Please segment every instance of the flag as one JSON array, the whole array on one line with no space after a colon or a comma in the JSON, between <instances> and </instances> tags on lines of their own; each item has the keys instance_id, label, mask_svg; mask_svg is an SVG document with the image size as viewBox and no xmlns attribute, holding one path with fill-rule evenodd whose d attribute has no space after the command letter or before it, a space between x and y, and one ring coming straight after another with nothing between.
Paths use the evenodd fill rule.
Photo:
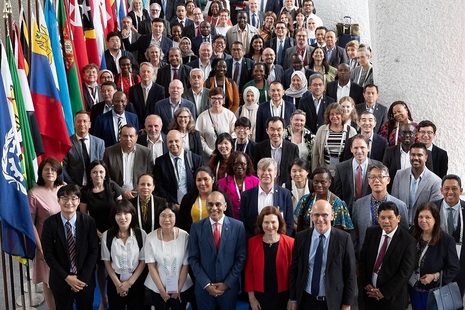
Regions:
<instances>
[{"instance_id":1,"label":"flag","mask_svg":"<svg viewBox=\"0 0 465 310\"><path fill-rule=\"evenodd\" d=\"M105 41L103 25L103 16L106 15L106 11L101 13L101 9L100 0L88 0L91 7L91 13L93 21L95 36L97 45L97 49L99 62L95 64L100 68L106 68L105 59L104 60Z\"/></svg>"},{"instance_id":2,"label":"flag","mask_svg":"<svg viewBox=\"0 0 465 310\"><path fill-rule=\"evenodd\" d=\"M3 74L7 72L8 66L3 61L5 54L2 43L2 59L0 81L0 138L1 160L0 189L0 215L2 230L2 250L11 255L32 259L34 258L36 245L35 239L29 207L26 188L24 184L24 179L19 160L20 150L16 132L12 122L12 101L10 84L5 84L3 80ZM6 90L10 94L8 99Z\"/></svg>"},{"instance_id":3,"label":"flag","mask_svg":"<svg viewBox=\"0 0 465 310\"><path fill-rule=\"evenodd\" d=\"M79 111L83 109L81 85L79 75L79 73L75 59L75 51L76 51L74 43L72 39L72 34L70 24L66 12L66 4L64 0L58 0L57 3L58 8L57 9L58 27L61 34L61 46L63 51L64 61L67 76L68 86L71 103L72 114L73 116Z\"/></svg>"},{"instance_id":4,"label":"flag","mask_svg":"<svg viewBox=\"0 0 465 310\"><path fill-rule=\"evenodd\" d=\"M111 9L110 0L95 0L99 2L99 4L101 15L101 22L103 27L104 39L105 40L106 40L107 34L113 31L114 31L114 14L112 14Z\"/></svg>"},{"instance_id":5,"label":"flag","mask_svg":"<svg viewBox=\"0 0 465 310\"><path fill-rule=\"evenodd\" d=\"M99 68L100 64L100 59L97 42L92 13L92 8L90 4L89 0L79 0L79 4L81 11L82 24L84 31L85 42L87 50L88 58L88 63L95 63Z\"/></svg>"},{"instance_id":6,"label":"flag","mask_svg":"<svg viewBox=\"0 0 465 310\"><path fill-rule=\"evenodd\" d=\"M122 25L121 22L122 18L126 16L128 12L127 6L127 2L124 0L115 0L116 4L117 17L118 25L119 29L122 29Z\"/></svg>"},{"instance_id":7,"label":"flag","mask_svg":"<svg viewBox=\"0 0 465 310\"><path fill-rule=\"evenodd\" d=\"M76 51L80 51L76 54L77 70L80 75L83 67L89 63L86 44L83 29L82 19L79 7L78 0L69 0L69 5L66 9L72 33L72 38ZM81 92L82 95L82 89Z\"/></svg>"},{"instance_id":8,"label":"flag","mask_svg":"<svg viewBox=\"0 0 465 310\"><path fill-rule=\"evenodd\" d=\"M21 6L20 15L21 20L20 21L20 37L21 47L25 57L24 60L24 69L27 77L29 75L30 63L30 53L29 36L26 18L23 6Z\"/></svg>"},{"instance_id":9,"label":"flag","mask_svg":"<svg viewBox=\"0 0 465 310\"><path fill-rule=\"evenodd\" d=\"M44 21L42 12L39 8L39 20L33 22L33 35L31 39L32 52L31 57L30 87L42 139L45 149L45 156L52 156L61 161L69 150L71 145L64 118L63 111L60 100L59 91L48 30Z\"/></svg>"}]
</instances>

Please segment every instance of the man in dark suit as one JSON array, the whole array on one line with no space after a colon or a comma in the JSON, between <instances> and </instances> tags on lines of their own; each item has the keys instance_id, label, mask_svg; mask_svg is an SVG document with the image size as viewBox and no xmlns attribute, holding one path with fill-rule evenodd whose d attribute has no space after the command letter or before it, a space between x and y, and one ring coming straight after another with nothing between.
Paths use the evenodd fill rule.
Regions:
<instances>
[{"instance_id":1,"label":"man in dark suit","mask_svg":"<svg viewBox=\"0 0 465 310\"><path fill-rule=\"evenodd\" d=\"M84 100L83 104L86 111L91 111L92 106L96 104L101 101L102 101L102 97L100 91L99 85L97 83L97 76L99 68L95 64L91 63L84 66L82 70L82 79L83 81L82 85Z\"/></svg>"},{"instance_id":2,"label":"man in dark suit","mask_svg":"<svg viewBox=\"0 0 465 310\"><path fill-rule=\"evenodd\" d=\"M127 124L134 126L138 131L139 127L139 124L137 115L133 113L125 111L127 105L127 101L126 96L123 92L119 91L113 95L113 110L110 111L97 117L94 125L93 134L98 137L105 141L105 147L111 146L117 143L119 138L119 132L122 127Z\"/></svg>"},{"instance_id":3,"label":"man in dark suit","mask_svg":"<svg viewBox=\"0 0 465 310\"><path fill-rule=\"evenodd\" d=\"M176 79L180 81L187 89L189 86L189 75L192 68L189 66L182 64L182 57L180 49L176 47L169 48L168 61L169 63L165 66L158 69L157 76L157 83L165 88L165 97L169 97L169 86L171 82Z\"/></svg>"},{"instance_id":4,"label":"man in dark suit","mask_svg":"<svg viewBox=\"0 0 465 310\"><path fill-rule=\"evenodd\" d=\"M223 215L227 207L224 196L219 192L214 191L207 197L207 209L209 217L198 221L192 224L189 238L188 251L189 255L188 259L190 267L195 277L195 293L198 309L213 310L217 309L228 310L235 310L237 297L240 286L241 273L245 263L246 253L246 238L244 226L240 221Z\"/></svg>"},{"instance_id":5,"label":"man in dark suit","mask_svg":"<svg viewBox=\"0 0 465 310\"><path fill-rule=\"evenodd\" d=\"M81 187L87 184L87 173L87 169L93 160L102 160L105 148L104 141L99 138L89 134L89 130L91 126L90 119L86 111L80 111L75 114L74 122L75 134L70 137L72 145L68 152L63 159L63 173L64 181L68 184L76 184Z\"/></svg>"},{"instance_id":6,"label":"man in dark suit","mask_svg":"<svg viewBox=\"0 0 465 310\"><path fill-rule=\"evenodd\" d=\"M76 212L80 202L81 194L78 185L65 185L58 190L57 196L61 211L47 219L44 224L41 237L42 248L45 260L50 269L49 285L52 291L57 309L72 309L74 303L78 310L92 309L93 305L95 284L94 271L98 255L98 242L97 231L94 219L88 215Z\"/></svg>"},{"instance_id":7,"label":"man in dark suit","mask_svg":"<svg viewBox=\"0 0 465 310\"><path fill-rule=\"evenodd\" d=\"M267 47L269 47L274 50L276 57L276 64L283 66L285 54L285 52L287 49L296 45L296 41L292 38L287 35L287 28L285 23L281 21L275 22L275 32L276 36L267 41L265 45Z\"/></svg>"},{"instance_id":8,"label":"man in dark suit","mask_svg":"<svg viewBox=\"0 0 465 310\"><path fill-rule=\"evenodd\" d=\"M200 25L203 20L203 13L200 7L196 7L193 11L193 23L183 28L182 32L182 36L184 37L193 38L199 35L200 35Z\"/></svg>"},{"instance_id":9,"label":"man in dark suit","mask_svg":"<svg viewBox=\"0 0 465 310\"><path fill-rule=\"evenodd\" d=\"M110 111L113 109L113 102L112 104L113 95L117 92L117 87L115 83L111 81L105 81L100 87L103 100L96 104L92 106L91 111L91 124L95 124L96 118L100 115ZM93 128L89 131L92 132Z\"/></svg>"},{"instance_id":10,"label":"man in dark suit","mask_svg":"<svg viewBox=\"0 0 465 310\"><path fill-rule=\"evenodd\" d=\"M244 86L244 85L252 79L252 70L254 62L249 59L244 57L244 48L243 43L239 41L232 42L231 51L232 59L226 60L227 66L227 76L233 79L238 86L240 95L242 91Z\"/></svg>"},{"instance_id":11,"label":"man in dark suit","mask_svg":"<svg viewBox=\"0 0 465 310\"><path fill-rule=\"evenodd\" d=\"M334 215L331 204L324 200L317 200L312 208L311 217L314 228L304 230L296 234L290 270L290 295L289 310L306 309L334 309L349 310L355 299L356 279L355 257L353 245L349 234L341 230L332 228L331 225Z\"/></svg>"},{"instance_id":12,"label":"man in dark suit","mask_svg":"<svg viewBox=\"0 0 465 310\"><path fill-rule=\"evenodd\" d=\"M259 6L260 0L249 0L248 3L246 11L248 16L248 20L249 20L251 25L256 28L258 29L263 25L264 17L264 12L263 12L259 10Z\"/></svg>"},{"instance_id":13,"label":"man in dark suit","mask_svg":"<svg viewBox=\"0 0 465 310\"><path fill-rule=\"evenodd\" d=\"M193 191L195 187L194 172L203 165L203 158L200 156L189 151L184 150L183 143L180 132L176 130L171 130L167 135L167 139L169 152L156 159L153 174L155 181L157 195L164 198L169 202L180 204L183 196L187 193Z\"/></svg>"},{"instance_id":14,"label":"man in dark suit","mask_svg":"<svg viewBox=\"0 0 465 310\"><path fill-rule=\"evenodd\" d=\"M254 160L254 165L256 168L258 163L262 158L271 157L277 162L278 167L276 180L276 184L280 185L290 181L290 165L293 160L299 157L298 147L294 144L288 141L283 138L284 128L284 120L280 117L274 116L268 118L266 124L266 132L268 136L268 139L256 144Z\"/></svg>"},{"instance_id":15,"label":"man in dark suit","mask_svg":"<svg viewBox=\"0 0 465 310\"><path fill-rule=\"evenodd\" d=\"M148 62L142 62L140 68L140 72L141 82L136 84L130 88L129 93L129 100L133 105L137 114L138 118L139 124L143 124L148 113L148 107L151 103L155 103L165 98L165 88L158 84L153 81L154 73L154 69L152 64Z\"/></svg>"},{"instance_id":16,"label":"man in dark suit","mask_svg":"<svg viewBox=\"0 0 465 310\"><path fill-rule=\"evenodd\" d=\"M212 29L211 24L205 21L202 21L200 25L201 33L201 34L196 36L191 39L192 41L192 51L200 58L199 49L202 43L206 42L211 44L213 41L214 37L212 34Z\"/></svg>"},{"instance_id":17,"label":"man in dark suit","mask_svg":"<svg viewBox=\"0 0 465 310\"><path fill-rule=\"evenodd\" d=\"M275 53L272 48L268 47L264 49L262 54L262 58L264 62L268 68L268 76L267 80L269 84L270 84L275 81L279 82L283 85L284 74L284 70L282 66L278 64L275 64Z\"/></svg>"},{"instance_id":18,"label":"man in dark suit","mask_svg":"<svg viewBox=\"0 0 465 310\"><path fill-rule=\"evenodd\" d=\"M191 88L187 89L188 90L182 93L182 98L186 99L193 103L194 103L197 116L210 107L209 100L209 92L210 90L204 87L205 78L204 74L202 70L198 68L193 68L190 73L190 77L189 77Z\"/></svg>"},{"instance_id":19,"label":"man in dark suit","mask_svg":"<svg viewBox=\"0 0 465 310\"><path fill-rule=\"evenodd\" d=\"M185 3L183 2L178 1L176 5L175 14L177 16L173 16L170 20L171 27L175 24L180 24L182 28L193 24L193 20L187 18L186 14L186 10Z\"/></svg>"},{"instance_id":20,"label":"man in dark suit","mask_svg":"<svg viewBox=\"0 0 465 310\"><path fill-rule=\"evenodd\" d=\"M276 206L280 211L286 223L286 234L292 236L294 232L292 199L290 191L276 184L275 180L277 171L277 162L271 158L267 157L260 160L257 165L257 174L260 181L259 185L253 188L247 190L242 193L241 198L240 212L239 216L245 227L247 238L252 238L255 234L255 228L258 216L263 208L267 206Z\"/></svg>"},{"instance_id":21,"label":"man in dark suit","mask_svg":"<svg viewBox=\"0 0 465 310\"><path fill-rule=\"evenodd\" d=\"M348 58L345 49L336 45L337 39L336 33L332 30L328 30L325 35L326 46L323 48L326 54L327 63L337 69L341 63L348 63Z\"/></svg>"},{"instance_id":22,"label":"man in dark suit","mask_svg":"<svg viewBox=\"0 0 465 310\"><path fill-rule=\"evenodd\" d=\"M365 290L359 290L359 294L363 294L365 303L366 309L393 310L406 309L408 305L408 293L407 284L417 263L416 241L408 231L399 225L401 218L396 204L392 202L384 202L379 205L377 217L379 224L368 228L360 256L359 263L361 286Z\"/></svg>"},{"instance_id":23,"label":"man in dark suit","mask_svg":"<svg viewBox=\"0 0 465 310\"><path fill-rule=\"evenodd\" d=\"M176 16L176 5L178 1L160 0L151 0L151 3L155 3L154 2L159 4L161 8L160 16L158 16L162 19L169 21L175 16Z\"/></svg>"},{"instance_id":24,"label":"man in dark suit","mask_svg":"<svg viewBox=\"0 0 465 310\"><path fill-rule=\"evenodd\" d=\"M144 146L149 148L152 152L153 163L155 163L156 158L157 158L168 152L166 136L162 131L163 124L162 120L157 114L151 114L146 117L144 125L145 133L138 136L137 143Z\"/></svg>"},{"instance_id":25,"label":"man in dark suit","mask_svg":"<svg viewBox=\"0 0 465 310\"><path fill-rule=\"evenodd\" d=\"M458 253L460 260L460 271L454 280L458 283L463 298L465 288L465 247L462 245L465 228L463 220L465 217L465 201L461 200L460 197L462 195L463 191L461 180L459 176L453 174L449 174L443 177L441 187L441 193L444 198L434 202L440 211L441 225L441 229L454 237L458 249Z\"/></svg>"},{"instance_id":26,"label":"man in dark suit","mask_svg":"<svg viewBox=\"0 0 465 310\"><path fill-rule=\"evenodd\" d=\"M338 65L338 79L339 80L327 83L326 88L326 94L331 97L335 99L339 102L342 97L346 96L350 96L354 100L355 104L358 104L364 102L363 91L363 87L350 81L350 69L349 64L343 63Z\"/></svg>"},{"instance_id":27,"label":"man in dark suit","mask_svg":"<svg viewBox=\"0 0 465 310\"><path fill-rule=\"evenodd\" d=\"M308 66L311 60L311 54L314 48L308 45L308 35L305 29L297 31L296 36L296 46L291 46L285 50L285 54L283 64L284 69L288 69L291 68L292 61L292 55L296 53L302 56L304 67Z\"/></svg>"},{"instance_id":28,"label":"man in dark suit","mask_svg":"<svg viewBox=\"0 0 465 310\"><path fill-rule=\"evenodd\" d=\"M380 129L385 123L387 120L387 108L379 103L377 101L379 95L378 90L378 86L371 84L367 84L364 88L363 95L365 102L356 105L356 109L359 117L364 110L372 112L376 118L376 126L373 133L379 133Z\"/></svg>"},{"instance_id":29,"label":"man in dark suit","mask_svg":"<svg viewBox=\"0 0 465 310\"><path fill-rule=\"evenodd\" d=\"M186 64L193 69L194 68L201 69L204 75L204 76L208 77L212 69L211 65L212 47L211 43L207 42L203 42L202 44L201 42L198 50L198 54L199 58L195 59L195 60L188 63Z\"/></svg>"},{"instance_id":30,"label":"man in dark suit","mask_svg":"<svg viewBox=\"0 0 465 310\"><path fill-rule=\"evenodd\" d=\"M140 22L138 27L138 31L141 35L150 34L151 32L151 23L153 19L161 17L160 16L161 10L162 10L161 6L157 3L153 1L150 5L149 10L150 19L145 19ZM168 20L164 19L163 18L164 24L164 28L163 35L168 37L171 36L170 28L170 24ZM131 43L133 43L132 40Z\"/></svg>"},{"instance_id":31,"label":"man in dark suit","mask_svg":"<svg viewBox=\"0 0 465 310\"><path fill-rule=\"evenodd\" d=\"M315 134L320 126L324 124L324 117L325 111L329 104L335 102L333 98L328 96L324 94L325 88L324 83L324 79L322 75L317 73L310 76L309 81L309 88L311 95L300 100L300 107L306 114L306 127L309 128L312 133Z\"/></svg>"},{"instance_id":32,"label":"man in dark suit","mask_svg":"<svg viewBox=\"0 0 465 310\"><path fill-rule=\"evenodd\" d=\"M250 119L242 116L237 119L234 125L234 133L236 134L236 138L232 141L234 141L233 151L242 152L248 155L253 163L255 156L256 142L249 140L252 125ZM243 106L239 108L240 110Z\"/></svg>"},{"instance_id":33,"label":"man in dark suit","mask_svg":"<svg viewBox=\"0 0 465 310\"><path fill-rule=\"evenodd\" d=\"M112 72L115 77L120 71L121 71L119 67L118 61L121 56L125 56L129 58L131 62L132 66L132 73L139 73L139 68L138 63L132 53L121 49L122 45L121 44L121 35L117 32L110 32L107 36L106 40L107 44L107 49L104 53L106 68Z\"/></svg>"},{"instance_id":34,"label":"man in dark suit","mask_svg":"<svg viewBox=\"0 0 465 310\"><path fill-rule=\"evenodd\" d=\"M303 63L303 59L301 55L297 53L295 53L291 55L291 62L292 67L284 71L284 77L282 82L283 84L284 89L288 89L290 87L292 74L295 71L300 71L304 74L308 81L310 80L310 76L314 74L315 72L311 70L306 68Z\"/></svg>"},{"instance_id":35,"label":"man in dark suit","mask_svg":"<svg viewBox=\"0 0 465 310\"><path fill-rule=\"evenodd\" d=\"M226 46L226 40L224 36L222 35L217 35L213 40L213 49L212 60L216 58L221 58L225 60L233 59L231 55L225 52Z\"/></svg>"},{"instance_id":36,"label":"man in dark suit","mask_svg":"<svg viewBox=\"0 0 465 310\"><path fill-rule=\"evenodd\" d=\"M448 155L446 151L432 143L436 135L436 125L432 122L428 120L425 120L420 122L417 126L417 137L420 142L424 143L429 151L431 151L433 168L432 171L441 178L447 174L448 168Z\"/></svg>"}]
</instances>

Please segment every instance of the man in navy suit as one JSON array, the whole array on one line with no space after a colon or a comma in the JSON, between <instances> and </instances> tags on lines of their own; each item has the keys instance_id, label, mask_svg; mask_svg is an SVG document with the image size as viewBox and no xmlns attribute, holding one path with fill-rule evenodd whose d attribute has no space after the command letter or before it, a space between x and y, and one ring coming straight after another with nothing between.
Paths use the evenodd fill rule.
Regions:
<instances>
[{"instance_id":1,"label":"man in navy suit","mask_svg":"<svg viewBox=\"0 0 465 310\"><path fill-rule=\"evenodd\" d=\"M241 273L244 266L246 255L246 236L243 223L239 221L224 215L227 206L224 196L219 192L214 191L207 197L207 209L209 217L198 221L192 224L189 238L188 251L189 255L188 260L195 277L195 292L198 308L204 310L235 310L237 297L240 286Z\"/></svg>"},{"instance_id":2,"label":"man in navy suit","mask_svg":"<svg viewBox=\"0 0 465 310\"><path fill-rule=\"evenodd\" d=\"M135 127L138 132L139 128L139 124L137 115L133 113L124 111L127 105L127 101L126 96L123 92L119 91L114 94L112 102L113 104L113 110L103 114L97 117L94 126L93 134L98 137L105 141L105 147L111 146L117 143L119 139L119 132L123 126L127 124Z\"/></svg>"},{"instance_id":3,"label":"man in navy suit","mask_svg":"<svg viewBox=\"0 0 465 310\"><path fill-rule=\"evenodd\" d=\"M206 42L211 44L213 41L214 37L211 32L211 24L205 21L202 21L200 25L201 33L200 35L195 36L192 40L192 50L196 55L200 57L199 50L201 44Z\"/></svg>"},{"instance_id":4,"label":"man in navy suit","mask_svg":"<svg viewBox=\"0 0 465 310\"><path fill-rule=\"evenodd\" d=\"M387 120L387 108L379 103L378 104L377 100L379 96L378 90L378 86L371 84L367 84L364 88L363 95L365 102L356 105L357 112L360 116L362 112L366 110L371 112L375 115L376 119L376 126L374 130L375 133L379 133L380 129L385 123Z\"/></svg>"},{"instance_id":5,"label":"man in navy suit","mask_svg":"<svg viewBox=\"0 0 465 310\"><path fill-rule=\"evenodd\" d=\"M285 52L287 49L296 45L296 41L292 38L287 35L287 28L285 23L281 21L275 22L275 31L276 37L272 38L265 43L265 46L273 49L275 53L276 57L276 64L283 66L285 56Z\"/></svg>"},{"instance_id":6,"label":"man in navy suit","mask_svg":"<svg viewBox=\"0 0 465 310\"><path fill-rule=\"evenodd\" d=\"M186 8L185 3L179 1L176 5L176 9L175 13L177 15L173 17L170 21L171 27L175 24L180 24L183 28L193 24L193 20L190 19L186 17Z\"/></svg>"},{"instance_id":7,"label":"man in navy suit","mask_svg":"<svg viewBox=\"0 0 465 310\"><path fill-rule=\"evenodd\" d=\"M168 58L168 64L163 67L159 68L157 74L157 83L165 88L165 96L168 97L169 93L168 89L171 81L176 80L174 79L180 80L183 85L187 88L189 87L189 75L192 68L190 66L182 64L182 58L181 51L178 47L173 47L169 49Z\"/></svg>"},{"instance_id":8,"label":"man in navy suit","mask_svg":"<svg viewBox=\"0 0 465 310\"><path fill-rule=\"evenodd\" d=\"M105 148L103 139L90 135L89 132L91 125L90 119L86 111L80 111L75 114L74 122L75 134L70 137L72 144L70 149L63 160L63 171L64 181L68 184L76 184L81 187L87 184L87 169L93 160L102 160Z\"/></svg>"},{"instance_id":9,"label":"man in navy suit","mask_svg":"<svg viewBox=\"0 0 465 310\"><path fill-rule=\"evenodd\" d=\"M288 89L291 83L291 77L293 72L296 71L300 71L304 74L307 79L307 81L310 81L310 76L314 74L315 72L305 67L304 68L304 64L303 59L301 55L297 53L295 53L291 55L291 68L286 69L284 72L283 80L282 82L284 89Z\"/></svg>"},{"instance_id":10,"label":"man in navy suit","mask_svg":"<svg viewBox=\"0 0 465 310\"><path fill-rule=\"evenodd\" d=\"M441 178L447 174L448 168L448 155L446 151L432 143L436 135L436 125L432 122L428 120L425 120L420 122L417 126L417 136L420 142L424 143L429 151L431 151L432 162L433 166L433 172Z\"/></svg>"},{"instance_id":11,"label":"man in navy suit","mask_svg":"<svg viewBox=\"0 0 465 310\"><path fill-rule=\"evenodd\" d=\"M244 85L252 79L252 70L254 62L249 59L244 57L245 53L243 43L239 41L234 41L231 46L231 51L232 59L226 59L227 67L227 76L235 81L238 86L240 95L241 95ZM237 74L235 71L239 70Z\"/></svg>"},{"instance_id":12,"label":"man in navy suit","mask_svg":"<svg viewBox=\"0 0 465 310\"><path fill-rule=\"evenodd\" d=\"M337 39L336 33L332 30L328 30L325 35L325 39L326 45L324 49L326 56L327 63L337 69L341 63L348 63L348 58L345 49L336 45Z\"/></svg>"},{"instance_id":13,"label":"man in navy suit","mask_svg":"<svg viewBox=\"0 0 465 310\"><path fill-rule=\"evenodd\" d=\"M107 36L106 40L107 44L107 49L104 53L106 68L112 72L115 77L121 70L120 70L118 61L121 56L125 56L129 58L131 62L132 66L132 73L139 73L139 66L134 56L131 52L126 51L121 49L121 35L117 32L110 32Z\"/></svg>"},{"instance_id":14,"label":"man in navy suit","mask_svg":"<svg viewBox=\"0 0 465 310\"><path fill-rule=\"evenodd\" d=\"M272 48L268 47L264 49L262 54L262 58L264 62L268 68L268 76L267 80L269 84L270 84L275 81L279 82L283 85L284 74L284 70L282 66L278 64L275 64L275 53Z\"/></svg>"},{"instance_id":15,"label":"man in navy suit","mask_svg":"<svg viewBox=\"0 0 465 310\"><path fill-rule=\"evenodd\" d=\"M290 191L276 184L275 180L277 173L277 164L275 160L271 158L262 158L257 165L257 174L260 181L259 185L243 192L241 196L240 215L239 213L240 220L244 223L246 232L247 238L252 238L255 234L255 229L257 218L263 208L267 206L275 206L280 210L286 223L286 234L290 236L294 233L293 211L292 200Z\"/></svg>"},{"instance_id":16,"label":"man in navy suit","mask_svg":"<svg viewBox=\"0 0 465 310\"><path fill-rule=\"evenodd\" d=\"M350 69L349 64L343 63L338 65L338 80L327 83L326 88L326 94L331 97L335 99L338 103L342 97L346 96L350 96L354 100L355 104L358 104L364 102L363 92L363 88L357 84L350 81Z\"/></svg>"},{"instance_id":17,"label":"man in navy suit","mask_svg":"<svg viewBox=\"0 0 465 310\"><path fill-rule=\"evenodd\" d=\"M169 97L160 101L156 102L152 102L148 105L147 110L148 114L155 114L159 115L163 123L163 127L162 131L166 134L168 133L168 127L172 120L174 115L174 112L181 107L185 107L190 110L195 121L196 115L196 109L193 103L190 101L181 97L184 91L183 84L178 80L173 80L169 85Z\"/></svg>"},{"instance_id":18,"label":"man in navy suit","mask_svg":"<svg viewBox=\"0 0 465 310\"><path fill-rule=\"evenodd\" d=\"M195 60L188 63L187 65L194 69L194 68L201 69L205 77L208 77L212 69L211 66L212 47L211 43L207 42L203 42L202 44L201 42L198 52L199 57Z\"/></svg>"}]
</instances>

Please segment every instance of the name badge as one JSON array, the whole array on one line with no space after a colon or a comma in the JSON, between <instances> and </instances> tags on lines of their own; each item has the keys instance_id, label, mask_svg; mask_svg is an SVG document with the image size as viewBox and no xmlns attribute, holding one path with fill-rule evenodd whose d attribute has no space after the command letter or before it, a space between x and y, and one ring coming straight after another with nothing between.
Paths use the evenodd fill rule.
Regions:
<instances>
[{"instance_id":1,"label":"name badge","mask_svg":"<svg viewBox=\"0 0 465 310\"><path fill-rule=\"evenodd\" d=\"M460 259L460 257L462 244L458 243L456 245L457 254Z\"/></svg>"},{"instance_id":2,"label":"name badge","mask_svg":"<svg viewBox=\"0 0 465 310\"><path fill-rule=\"evenodd\" d=\"M414 287L416 283L417 283L419 279L419 273L418 269L414 271L411 276L408 282L410 286Z\"/></svg>"},{"instance_id":3,"label":"name badge","mask_svg":"<svg viewBox=\"0 0 465 310\"><path fill-rule=\"evenodd\" d=\"M178 293L178 276L167 276L166 281L166 291L168 294L173 293Z\"/></svg>"}]
</instances>

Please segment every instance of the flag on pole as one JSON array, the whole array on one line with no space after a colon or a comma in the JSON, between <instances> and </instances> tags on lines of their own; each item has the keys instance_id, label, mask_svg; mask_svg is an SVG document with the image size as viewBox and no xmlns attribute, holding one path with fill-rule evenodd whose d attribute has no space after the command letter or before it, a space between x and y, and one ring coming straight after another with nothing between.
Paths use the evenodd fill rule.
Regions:
<instances>
[{"instance_id":1,"label":"flag on pole","mask_svg":"<svg viewBox=\"0 0 465 310\"><path fill-rule=\"evenodd\" d=\"M98 48L96 35L96 31L94 27L92 12L92 8L90 4L89 0L79 0L79 4L81 11L82 24L84 31L85 42L87 50L88 58L88 63L93 63L100 67L100 58Z\"/></svg>"},{"instance_id":2,"label":"flag on pole","mask_svg":"<svg viewBox=\"0 0 465 310\"><path fill-rule=\"evenodd\" d=\"M96 41L97 45L97 49L99 62L95 64L100 68L106 68L105 60L104 56L105 44L104 30L102 25L103 21L104 14L106 17L106 11L101 11L100 0L88 0L91 7L91 13L93 21L94 28Z\"/></svg>"},{"instance_id":3,"label":"flag on pole","mask_svg":"<svg viewBox=\"0 0 465 310\"><path fill-rule=\"evenodd\" d=\"M127 6L127 2L124 0L115 0L116 4L117 14L118 25L119 29L122 29L122 26L121 22L122 18L126 16L128 12Z\"/></svg>"},{"instance_id":4,"label":"flag on pole","mask_svg":"<svg viewBox=\"0 0 465 310\"><path fill-rule=\"evenodd\" d=\"M75 51L80 51L76 55L77 69L79 76L83 67L89 63L83 28L81 13L80 12L78 0L69 0L69 7L66 7L66 12L67 12L71 30L72 32L72 37L75 48ZM65 0L65 7L67 2ZM81 92L82 95L82 89Z\"/></svg>"},{"instance_id":5,"label":"flag on pole","mask_svg":"<svg viewBox=\"0 0 465 310\"><path fill-rule=\"evenodd\" d=\"M29 35L26 18L23 6L22 5L20 12L20 37L21 47L25 57L24 60L24 67L26 75L27 76L29 75L30 63L30 58L29 60L30 54L30 48Z\"/></svg>"}]
</instances>

